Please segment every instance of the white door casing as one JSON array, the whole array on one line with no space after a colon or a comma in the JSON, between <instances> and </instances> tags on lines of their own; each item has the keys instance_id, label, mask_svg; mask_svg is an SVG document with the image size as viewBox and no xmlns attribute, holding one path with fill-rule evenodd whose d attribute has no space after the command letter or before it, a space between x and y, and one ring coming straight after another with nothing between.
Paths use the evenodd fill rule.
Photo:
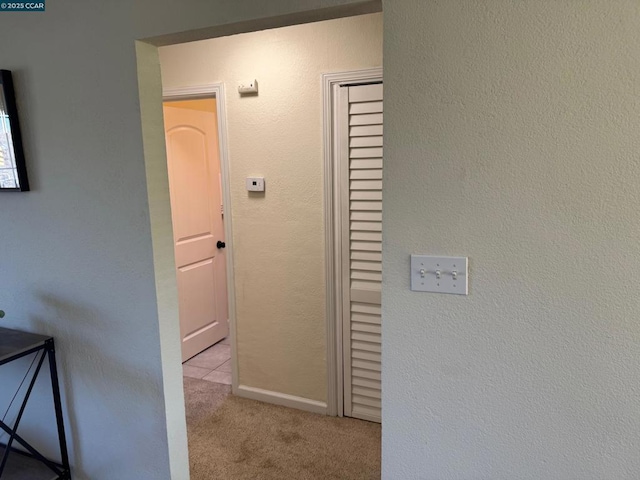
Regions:
<instances>
[{"instance_id":1,"label":"white door casing","mask_svg":"<svg viewBox=\"0 0 640 480\"><path fill-rule=\"evenodd\" d=\"M325 236L326 319L327 381L327 415L344 416L345 392L343 346L343 285L349 278L343 279L343 266L342 250L343 228L341 204L347 179L343 177L341 166L341 137L346 133L341 131L339 118L340 104L340 93L343 86L364 84L381 83L383 79L381 67L326 73L322 75L323 97L324 187Z\"/></svg>"},{"instance_id":2,"label":"white door casing","mask_svg":"<svg viewBox=\"0 0 640 480\"><path fill-rule=\"evenodd\" d=\"M222 194L220 187L220 164L218 152L218 130L216 112L173 107L169 102L164 104L164 111L168 166L178 289L182 355L184 361L227 336L229 332L225 250L217 247L217 241L225 241L222 213Z\"/></svg>"}]
</instances>

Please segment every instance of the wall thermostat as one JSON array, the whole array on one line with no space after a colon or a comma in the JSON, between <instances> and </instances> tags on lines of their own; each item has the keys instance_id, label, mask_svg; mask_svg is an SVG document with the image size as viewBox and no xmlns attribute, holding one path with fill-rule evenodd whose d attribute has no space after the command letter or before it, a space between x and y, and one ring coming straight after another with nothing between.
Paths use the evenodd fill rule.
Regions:
<instances>
[{"instance_id":1,"label":"wall thermostat","mask_svg":"<svg viewBox=\"0 0 640 480\"><path fill-rule=\"evenodd\" d=\"M241 83L238 87L238 92L241 94L257 94L258 92L258 84L257 80L252 80L245 82Z\"/></svg>"},{"instance_id":2,"label":"wall thermostat","mask_svg":"<svg viewBox=\"0 0 640 480\"><path fill-rule=\"evenodd\" d=\"M246 177L246 188L248 191L261 192L265 191L265 184L264 177Z\"/></svg>"}]
</instances>

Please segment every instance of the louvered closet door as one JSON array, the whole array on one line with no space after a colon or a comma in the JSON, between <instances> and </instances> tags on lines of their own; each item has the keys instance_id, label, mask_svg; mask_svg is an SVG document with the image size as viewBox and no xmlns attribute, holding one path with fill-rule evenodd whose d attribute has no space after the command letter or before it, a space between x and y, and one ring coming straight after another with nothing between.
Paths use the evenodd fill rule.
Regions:
<instances>
[{"instance_id":1,"label":"louvered closet door","mask_svg":"<svg viewBox=\"0 0 640 480\"><path fill-rule=\"evenodd\" d=\"M381 291L382 269L382 196L383 134L383 84L340 87L340 163L343 185L341 196L342 215L343 303L344 415L376 422L381 422Z\"/></svg>"}]
</instances>

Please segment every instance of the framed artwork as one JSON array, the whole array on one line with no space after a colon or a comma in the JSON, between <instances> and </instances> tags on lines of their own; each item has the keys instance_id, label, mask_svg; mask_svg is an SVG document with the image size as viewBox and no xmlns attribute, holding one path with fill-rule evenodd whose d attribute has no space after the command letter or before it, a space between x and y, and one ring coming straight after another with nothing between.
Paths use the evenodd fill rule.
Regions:
<instances>
[{"instance_id":1,"label":"framed artwork","mask_svg":"<svg viewBox=\"0 0 640 480\"><path fill-rule=\"evenodd\" d=\"M29 187L22 143L22 138L19 125L14 89L11 72L6 70L0 70L0 191L28 191Z\"/></svg>"}]
</instances>

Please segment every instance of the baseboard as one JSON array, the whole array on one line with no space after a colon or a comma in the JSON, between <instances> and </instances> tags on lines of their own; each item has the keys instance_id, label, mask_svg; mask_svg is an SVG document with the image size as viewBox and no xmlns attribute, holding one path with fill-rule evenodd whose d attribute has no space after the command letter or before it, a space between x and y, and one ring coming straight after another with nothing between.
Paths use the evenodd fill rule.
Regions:
<instances>
[{"instance_id":1,"label":"baseboard","mask_svg":"<svg viewBox=\"0 0 640 480\"><path fill-rule=\"evenodd\" d=\"M325 415L327 414L327 403L300 397L243 385L239 385L236 394L241 397L264 402L283 406Z\"/></svg>"}]
</instances>

